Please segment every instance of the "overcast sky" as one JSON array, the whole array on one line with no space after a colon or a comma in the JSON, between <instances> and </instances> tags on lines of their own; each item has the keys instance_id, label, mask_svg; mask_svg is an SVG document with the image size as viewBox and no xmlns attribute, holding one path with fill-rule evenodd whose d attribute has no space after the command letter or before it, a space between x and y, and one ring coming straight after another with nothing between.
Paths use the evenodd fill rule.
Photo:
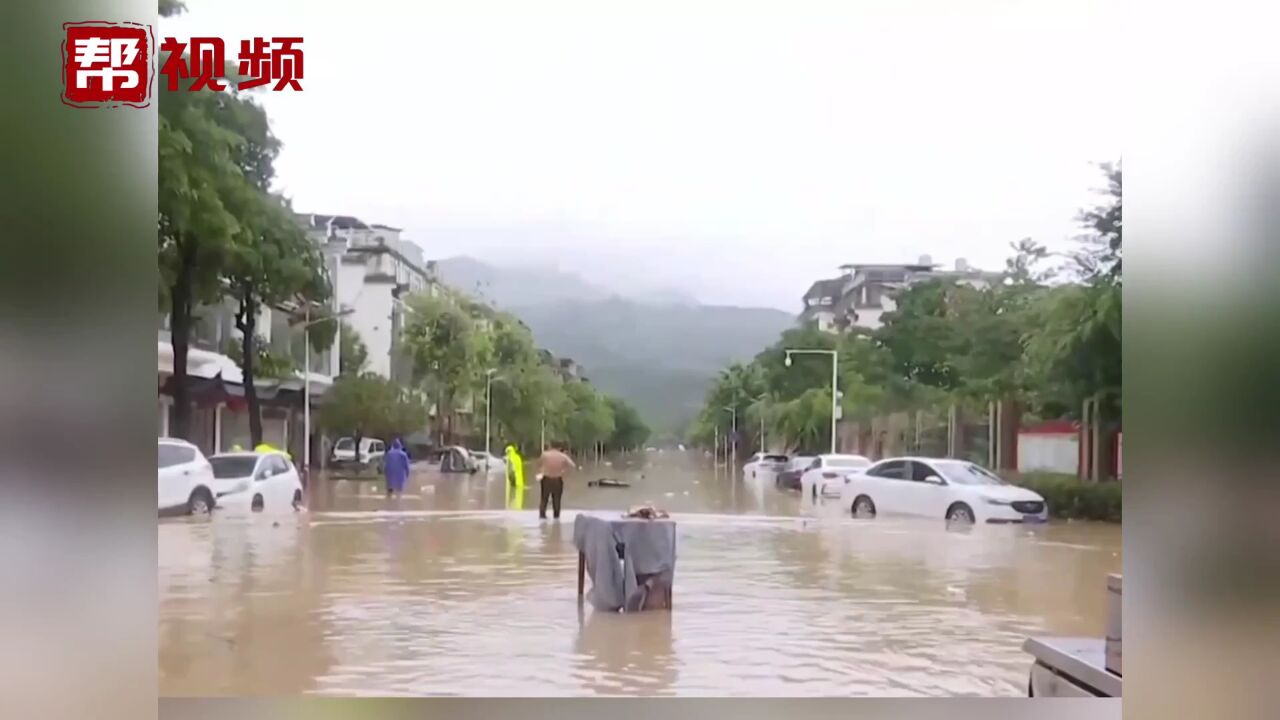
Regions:
<instances>
[{"instance_id":1,"label":"overcast sky","mask_svg":"<svg viewBox=\"0 0 1280 720\"><path fill-rule=\"evenodd\" d=\"M626 290L674 285L709 303L770 306L795 311L808 284L846 262L915 261L922 253L947 264L962 256L975 265L999 269L1011 242L1027 236L1061 248L1076 231L1073 215L1103 182L1093 163L1119 159L1122 91L1115 49L1120 46L1113 4L1104 1L768 2L514 2L187 0L188 14L162 24L161 35L225 37L233 57L241 39L258 35L302 35L305 54L304 92L262 95L284 149L278 163L279 185L299 211L348 214L402 228L435 259L461 254L503 262L556 261L562 268Z\"/></svg>"}]
</instances>

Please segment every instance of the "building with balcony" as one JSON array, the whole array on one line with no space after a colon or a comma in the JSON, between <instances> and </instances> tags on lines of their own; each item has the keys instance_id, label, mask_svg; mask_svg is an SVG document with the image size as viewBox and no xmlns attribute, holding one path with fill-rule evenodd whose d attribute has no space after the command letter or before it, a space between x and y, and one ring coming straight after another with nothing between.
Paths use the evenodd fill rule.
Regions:
<instances>
[{"instance_id":1,"label":"building with balcony","mask_svg":"<svg viewBox=\"0 0 1280 720\"><path fill-rule=\"evenodd\" d=\"M895 293L913 284L932 279L950 279L978 288L985 288L1000 282L1004 274L971 268L963 258L957 260L953 270L941 269L926 254L917 263L897 264L847 264L840 267L840 276L814 282L802 298L804 305L799 317L800 323L815 323L820 331L836 333L855 327L873 330L882 326L882 316L896 308Z\"/></svg>"},{"instance_id":2,"label":"building with balcony","mask_svg":"<svg viewBox=\"0 0 1280 720\"><path fill-rule=\"evenodd\" d=\"M410 374L407 358L399 341L404 311L398 300L401 296L412 293L436 294L439 290L434 261L425 261L420 245L401 237L402 229L380 224L368 224L353 216L307 214L297 216L308 234L322 249L330 275L337 308L353 311L347 318L347 324L355 330L368 351L368 371L398 382L406 382Z\"/></svg>"}]
</instances>

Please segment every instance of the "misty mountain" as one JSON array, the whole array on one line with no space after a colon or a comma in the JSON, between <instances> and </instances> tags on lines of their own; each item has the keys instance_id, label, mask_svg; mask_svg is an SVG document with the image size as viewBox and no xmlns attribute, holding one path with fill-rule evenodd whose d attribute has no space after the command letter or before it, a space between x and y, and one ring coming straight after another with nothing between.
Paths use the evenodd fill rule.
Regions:
<instances>
[{"instance_id":1,"label":"misty mountain","mask_svg":"<svg viewBox=\"0 0 1280 720\"><path fill-rule=\"evenodd\" d=\"M440 279L447 285L503 310L552 302L576 300L601 300L609 298L613 292L588 282L577 275L548 267L539 267L535 269L516 269L499 267L468 257L460 256L437 261L437 270Z\"/></svg>"},{"instance_id":2,"label":"misty mountain","mask_svg":"<svg viewBox=\"0 0 1280 720\"><path fill-rule=\"evenodd\" d=\"M620 397L635 406L655 432L674 431L696 414L715 375L733 361L748 361L796 322L794 316L781 310L701 305L682 292L652 291L625 298L569 273L546 269L529 272L497 268L469 258L454 258L439 262L441 279L451 286L477 296L521 318L532 330L537 343L559 356L575 359L595 387Z\"/></svg>"},{"instance_id":3,"label":"misty mountain","mask_svg":"<svg viewBox=\"0 0 1280 720\"><path fill-rule=\"evenodd\" d=\"M619 396L633 404L655 431L673 430L696 414L713 379L724 366L736 361L747 361L776 340L781 332L795 323L794 316L778 310L697 305L648 304L617 298L580 303L556 303L513 309L532 331L538 344L561 356L574 358L597 388Z\"/></svg>"}]
</instances>

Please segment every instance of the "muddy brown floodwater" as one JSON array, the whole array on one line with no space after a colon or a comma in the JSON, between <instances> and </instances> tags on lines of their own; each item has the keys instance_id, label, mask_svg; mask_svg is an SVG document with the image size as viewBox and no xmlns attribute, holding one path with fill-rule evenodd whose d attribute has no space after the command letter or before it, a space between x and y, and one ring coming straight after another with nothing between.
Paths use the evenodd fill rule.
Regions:
<instances>
[{"instance_id":1,"label":"muddy brown floodwater","mask_svg":"<svg viewBox=\"0 0 1280 720\"><path fill-rule=\"evenodd\" d=\"M1072 523L1030 528L996 526L949 531L941 522L901 519L854 520L833 501L815 507L793 493L715 473L704 459L669 452L582 472L568 481L560 523L538 521L536 481L522 498L509 498L502 477L442 475L430 467L417 468L403 497L388 501L375 481L314 479L305 513L219 513L203 518L159 521L159 685L164 696L299 694L360 696L727 695L786 696L1015 696L1025 694L1029 662L1019 647L1031 633L1103 635L1105 628L1105 576L1121 568L1120 527ZM647 499L671 511L678 522L679 548L673 611L614 616L578 605L572 523L577 510L617 511ZM586 481L602 476L628 478L631 488L589 488Z\"/></svg>"}]
</instances>

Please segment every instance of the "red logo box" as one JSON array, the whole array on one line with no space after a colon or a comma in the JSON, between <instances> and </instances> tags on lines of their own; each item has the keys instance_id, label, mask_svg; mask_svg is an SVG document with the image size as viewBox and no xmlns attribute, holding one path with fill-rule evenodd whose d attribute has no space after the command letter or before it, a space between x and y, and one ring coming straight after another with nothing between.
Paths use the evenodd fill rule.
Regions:
<instances>
[{"instance_id":1,"label":"red logo box","mask_svg":"<svg viewBox=\"0 0 1280 720\"><path fill-rule=\"evenodd\" d=\"M88 21L63 23L66 36L62 46L63 58L63 102L72 106L86 108L128 106L141 108L149 106L154 76L152 60L154 43L151 26L127 22L119 23Z\"/></svg>"}]
</instances>

